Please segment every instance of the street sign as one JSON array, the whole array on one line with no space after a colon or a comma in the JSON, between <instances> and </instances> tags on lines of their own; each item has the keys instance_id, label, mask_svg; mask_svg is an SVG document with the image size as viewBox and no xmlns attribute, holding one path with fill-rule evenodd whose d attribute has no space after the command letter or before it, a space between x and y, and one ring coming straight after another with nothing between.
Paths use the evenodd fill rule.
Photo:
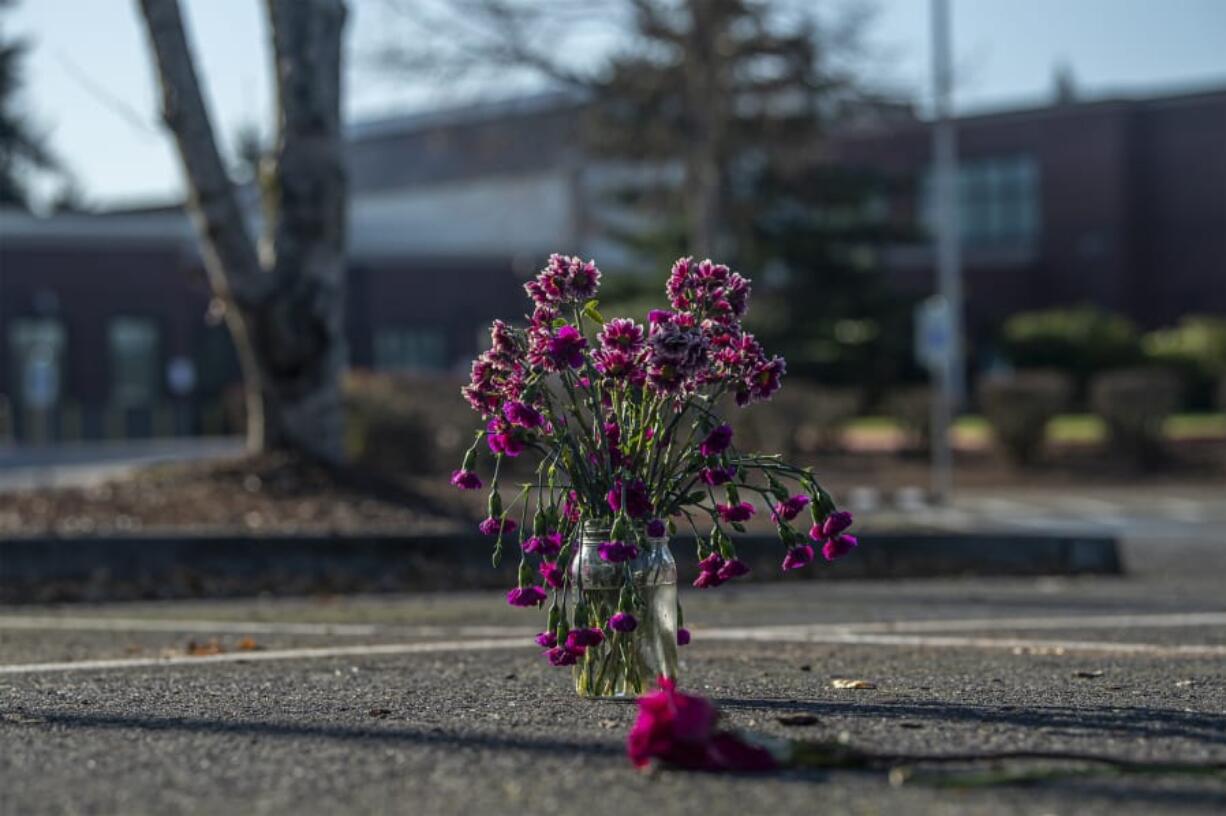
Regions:
<instances>
[{"instance_id":1,"label":"street sign","mask_svg":"<svg viewBox=\"0 0 1226 816\"><path fill-rule=\"evenodd\" d=\"M168 388L173 395L179 397L186 396L194 390L196 383L196 367L191 359L183 356L177 356L170 359L166 368L166 379Z\"/></svg>"},{"instance_id":2,"label":"street sign","mask_svg":"<svg viewBox=\"0 0 1226 816\"><path fill-rule=\"evenodd\" d=\"M37 410L45 410L53 406L58 399L60 386L58 365L52 353L35 351L25 362L23 374L23 396L25 404L30 408Z\"/></svg>"},{"instance_id":3,"label":"street sign","mask_svg":"<svg viewBox=\"0 0 1226 816\"><path fill-rule=\"evenodd\" d=\"M951 311L948 301L942 296L936 295L926 299L916 306L914 317L914 342L917 361L931 372L945 369L949 364L953 348L954 337Z\"/></svg>"}]
</instances>

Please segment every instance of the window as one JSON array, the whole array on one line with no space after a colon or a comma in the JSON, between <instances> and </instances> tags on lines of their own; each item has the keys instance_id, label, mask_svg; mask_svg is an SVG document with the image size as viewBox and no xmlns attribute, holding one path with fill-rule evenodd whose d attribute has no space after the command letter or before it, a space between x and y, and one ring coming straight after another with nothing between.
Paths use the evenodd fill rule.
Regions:
<instances>
[{"instance_id":1,"label":"window","mask_svg":"<svg viewBox=\"0 0 1226 816\"><path fill-rule=\"evenodd\" d=\"M122 407L134 407L151 405L159 394L159 341L157 324L152 318L130 317L126 316L112 319L108 327L108 341L110 365L112 403Z\"/></svg>"},{"instance_id":2,"label":"window","mask_svg":"<svg viewBox=\"0 0 1226 816\"><path fill-rule=\"evenodd\" d=\"M380 370L441 370L447 367L445 339L441 330L430 328L386 327L376 330L374 341L374 366Z\"/></svg>"},{"instance_id":3,"label":"window","mask_svg":"<svg viewBox=\"0 0 1226 816\"><path fill-rule=\"evenodd\" d=\"M66 340L65 329L59 320L52 318L16 318L9 329L9 345L11 356L12 392L19 396L20 404L27 408L41 410L50 408L58 402L62 391L62 372Z\"/></svg>"},{"instance_id":4,"label":"window","mask_svg":"<svg viewBox=\"0 0 1226 816\"><path fill-rule=\"evenodd\" d=\"M970 247L1032 246L1037 240L1039 231L1039 175L1036 161L1027 155L966 160L960 163L958 175L959 222L963 245ZM925 170L920 189L920 210L924 226L932 233L936 228L936 206L932 169Z\"/></svg>"}]
</instances>

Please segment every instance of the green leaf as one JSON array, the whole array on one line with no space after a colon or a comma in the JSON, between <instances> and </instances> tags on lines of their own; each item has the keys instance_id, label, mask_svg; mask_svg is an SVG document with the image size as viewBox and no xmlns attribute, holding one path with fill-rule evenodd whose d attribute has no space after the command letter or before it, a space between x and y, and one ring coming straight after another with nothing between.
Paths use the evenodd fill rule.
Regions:
<instances>
[{"instance_id":1,"label":"green leaf","mask_svg":"<svg viewBox=\"0 0 1226 816\"><path fill-rule=\"evenodd\" d=\"M552 321L551 326L556 329L567 325L568 321L562 317L558 317Z\"/></svg>"},{"instance_id":2,"label":"green leaf","mask_svg":"<svg viewBox=\"0 0 1226 816\"><path fill-rule=\"evenodd\" d=\"M591 300L583 305L582 313L590 319L599 324L604 326L605 320L597 308L599 300Z\"/></svg>"}]
</instances>

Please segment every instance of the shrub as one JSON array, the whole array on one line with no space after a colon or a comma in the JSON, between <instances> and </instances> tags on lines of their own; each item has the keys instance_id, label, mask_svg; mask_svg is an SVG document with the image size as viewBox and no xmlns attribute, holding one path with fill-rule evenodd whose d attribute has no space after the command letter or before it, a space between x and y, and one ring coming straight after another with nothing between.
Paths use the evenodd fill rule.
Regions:
<instances>
[{"instance_id":1,"label":"shrub","mask_svg":"<svg viewBox=\"0 0 1226 816\"><path fill-rule=\"evenodd\" d=\"M1105 373L1096 378L1092 384L1091 399L1093 408L1106 424L1113 449L1127 456L1142 468L1151 468L1160 463L1164 455L1163 428L1166 418L1177 410L1179 402L1179 384L1176 376L1168 370L1157 368L1134 368Z\"/></svg>"},{"instance_id":2,"label":"shrub","mask_svg":"<svg viewBox=\"0 0 1226 816\"><path fill-rule=\"evenodd\" d=\"M767 403L760 403L734 414L738 446L744 450L778 451L787 457L839 449L843 427L857 414L859 399L856 389L819 387L800 380L788 380L780 391Z\"/></svg>"},{"instance_id":3,"label":"shrub","mask_svg":"<svg viewBox=\"0 0 1226 816\"><path fill-rule=\"evenodd\" d=\"M347 452L354 464L393 475L434 473L461 456L475 426L459 395L460 381L450 377L415 376L354 371L347 375L344 385Z\"/></svg>"},{"instance_id":4,"label":"shrub","mask_svg":"<svg viewBox=\"0 0 1226 816\"><path fill-rule=\"evenodd\" d=\"M928 451L931 446L931 407L932 392L928 386L909 386L896 389L886 395L883 405L885 412L896 421L907 436L910 447L917 451Z\"/></svg>"},{"instance_id":5,"label":"shrub","mask_svg":"<svg viewBox=\"0 0 1226 816\"><path fill-rule=\"evenodd\" d=\"M978 397L981 410L992 428L997 442L1007 457L1015 464L1024 466L1033 463L1042 450L1048 422L1067 406L1071 391L1070 378L1062 372L1047 370L1024 370L1005 377L991 377L983 380L978 387Z\"/></svg>"},{"instance_id":6,"label":"shrub","mask_svg":"<svg viewBox=\"0 0 1226 816\"><path fill-rule=\"evenodd\" d=\"M1180 376L1186 389L1190 407L1206 410L1212 406L1214 386L1226 373L1226 319L1206 316L1190 316L1182 319L1177 326L1150 332L1142 337L1141 343L1147 362L1170 368Z\"/></svg>"},{"instance_id":7,"label":"shrub","mask_svg":"<svg viewBox=\"0 0 1226 816\"><path fill-rule=\"evenodd\" d=\"M1016 314L1005 322L1002 339L1004 354L1017 369L1041 368L1065 371L1075 378L1078 389L1082 390L1093 375L1103 370L1137 364L1141 358L1140 342L1134 325L1127 318L1089 306L1073 308L1056 309Z\"/></svg>"}]
</instances>

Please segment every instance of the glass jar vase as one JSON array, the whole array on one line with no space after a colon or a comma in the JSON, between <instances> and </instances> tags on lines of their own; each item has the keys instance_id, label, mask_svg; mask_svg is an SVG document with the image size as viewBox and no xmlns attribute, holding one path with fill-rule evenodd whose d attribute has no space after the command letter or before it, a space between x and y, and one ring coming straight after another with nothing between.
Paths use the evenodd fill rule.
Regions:
<instances>
[{"instance_id":1,"label":"glass jar vase","mask_svg":"<svg viewBox=\"0 0 1226 816\"><path fill-rule=\"evenodd\" d=\"M581 533L579 552L572 562L572 584L578 591L588 620L575 624L603 627L606 639L598 645L587 647L583 657L573 668L577 694L588 697L633 697L651 689L659 676L675 678L677 673L677 567L666 536L651 538L638 529L635 536L638 553L637 558L621 563L612 563L600 559L598 546L610 539L607 527L586 526ZM628 611L637 622L632 631L616 631L608 624L623 600L628 601Z\"/></svg>"}]
</instances>

